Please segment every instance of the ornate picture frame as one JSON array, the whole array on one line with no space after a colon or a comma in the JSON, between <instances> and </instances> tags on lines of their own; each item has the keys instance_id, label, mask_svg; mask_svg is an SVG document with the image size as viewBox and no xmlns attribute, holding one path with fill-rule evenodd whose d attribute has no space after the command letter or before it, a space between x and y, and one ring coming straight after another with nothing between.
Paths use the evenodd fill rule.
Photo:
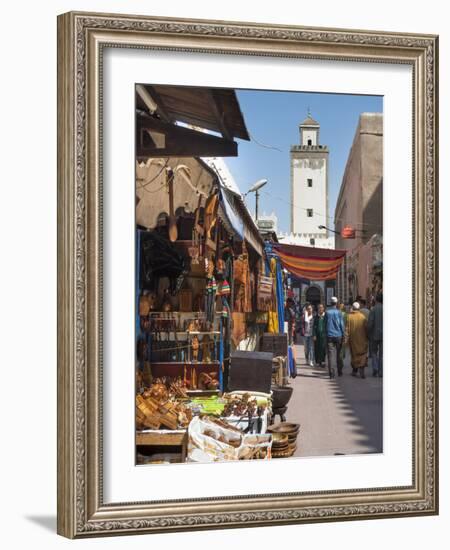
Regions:
<instances>
[{"instance_id":1,"label":"ornate picture frame","mask_svg":"<svg viewBox=\"0 0 450 550\"><path fill-rule=\"evenodd\" d=\"M438 256L438 162L438 36L258 24L71 12L58 17L58 533L71 538L95 536L275 525L310 522L365 519L438 514L438 509ZM409 351L413 357L413 458L412 486L278 494L167 501L132 502L108 504L103 502L102 447L102 173L102 56L104 47L228 54L407 64L413 68L413 221L413 349Z\"/></svg>"}]
</instances>

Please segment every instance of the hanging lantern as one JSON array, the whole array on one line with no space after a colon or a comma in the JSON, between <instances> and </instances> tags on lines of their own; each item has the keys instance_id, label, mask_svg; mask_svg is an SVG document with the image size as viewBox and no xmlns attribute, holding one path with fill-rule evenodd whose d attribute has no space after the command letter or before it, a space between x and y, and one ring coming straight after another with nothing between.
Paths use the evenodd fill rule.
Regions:
<instances>
[{"instance_id":1,"label":"hanging lantern","mask_svg":"<svg viewBox=\"0 0 450 550\"><path fill-rule=\"evenodd\" d=\"M354 229L350 226L346 226L342 229L341 234L342 238L345 239L355 239L355 229Z\"/></svg>"}]
</instances>

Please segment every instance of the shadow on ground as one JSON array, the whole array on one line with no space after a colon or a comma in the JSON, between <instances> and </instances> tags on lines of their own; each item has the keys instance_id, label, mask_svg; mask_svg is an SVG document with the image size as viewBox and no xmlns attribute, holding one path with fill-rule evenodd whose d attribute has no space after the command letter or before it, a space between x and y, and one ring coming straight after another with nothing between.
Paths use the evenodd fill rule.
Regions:
<instances>
[{"instance_id":1,"label":"shadow on ground","mask_svg":"<svg viewBox=\"0 0 450 550\"><path fill-rule=\"evenodd\" d=\"M31 515L24 518L33 523L38 525L46 530L51 532L56 533L57 527L57 521L56 516L46 515L38 516L40 515Z\"/></svg>"},{"instance_id":2,"label":"shadow on ground","mask_svg":"<svg viewBox=\"0 0 450 550\"><path fill-rule=\"evenodd\" d=\"M326 456L342 454L362 454L383 452L383 379L374 378L370 369L366 368L366 379L351 376L350 355L347 349L344 365L343 376L329 379L327 367L308 366L304 358L303 346L296 346L297 366L297 378L291 382L294 386L294 392L298 397L291 398L292 408L286 413L289 420L303 423L302 430L309 430L309 435L303 438L307 448L303 447L297 456Z\"/></svg>"}]
</instances>

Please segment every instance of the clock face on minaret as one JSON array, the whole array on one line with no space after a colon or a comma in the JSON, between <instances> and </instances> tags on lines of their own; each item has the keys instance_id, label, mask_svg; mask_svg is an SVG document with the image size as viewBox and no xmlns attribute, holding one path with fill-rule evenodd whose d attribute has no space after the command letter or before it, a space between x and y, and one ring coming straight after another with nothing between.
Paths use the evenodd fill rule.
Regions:
<instances>
[{"instance_id":1,"label":"clock face on minaret","mask_svg":"<svg viewBox=\"0 0 450 550\"><path fill-rule=\"evenodd\" d=\"M295 234L307 234L311 236L327 237L327 229L318 229L319 225L328 226L328 160L329 152L328 147L320 144L320 124L308 114L307 118L299 125L300 144L291 146L290 154L291 170L291 232Z\"/></svg>"}]
</instances>

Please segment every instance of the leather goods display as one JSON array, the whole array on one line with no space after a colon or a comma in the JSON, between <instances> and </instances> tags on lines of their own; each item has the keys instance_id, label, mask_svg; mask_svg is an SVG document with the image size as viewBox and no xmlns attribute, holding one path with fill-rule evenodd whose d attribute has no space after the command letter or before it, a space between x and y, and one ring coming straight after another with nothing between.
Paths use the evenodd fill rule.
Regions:
<instances>
[{"instance_id":1,"label":"leather goods display","mask_svg":"<svg viewBox=\"0 0 450 550\"><path fill-rule=\"evenodd\" d=\"M243 244L243 253L234 261L233 268L233 274L235 286L235 294L234 307L235 311L244 312L251 312L252 310L250 271L248 256L246 252L245 241Z\"/></svg>"},{"instance_id":2,"label":"leather goods display","mask_svg":"<svg viewBox=\"0 0 450 550\"><path fill-rule=\"evenodd\" d=\"M206 245L212 250L216 250L216 245L211 236L212 231L215 226L217 222L217 215L219 204L219 197L217 193L212 195L207 199L205 207L204 222L205 238Z\"/></svg>"},{"instance_id":3,"label":"leather goods display","mask_svg":"<svg viewBox=\"0 0 450 550\"><path fill-rule=\"evenodd\" d=\"M271 277L259 275L257 283L257 310L262 312L263 311L268 311L271 309L273 300L273 282Z\"/></svg>"}]
</instances>

